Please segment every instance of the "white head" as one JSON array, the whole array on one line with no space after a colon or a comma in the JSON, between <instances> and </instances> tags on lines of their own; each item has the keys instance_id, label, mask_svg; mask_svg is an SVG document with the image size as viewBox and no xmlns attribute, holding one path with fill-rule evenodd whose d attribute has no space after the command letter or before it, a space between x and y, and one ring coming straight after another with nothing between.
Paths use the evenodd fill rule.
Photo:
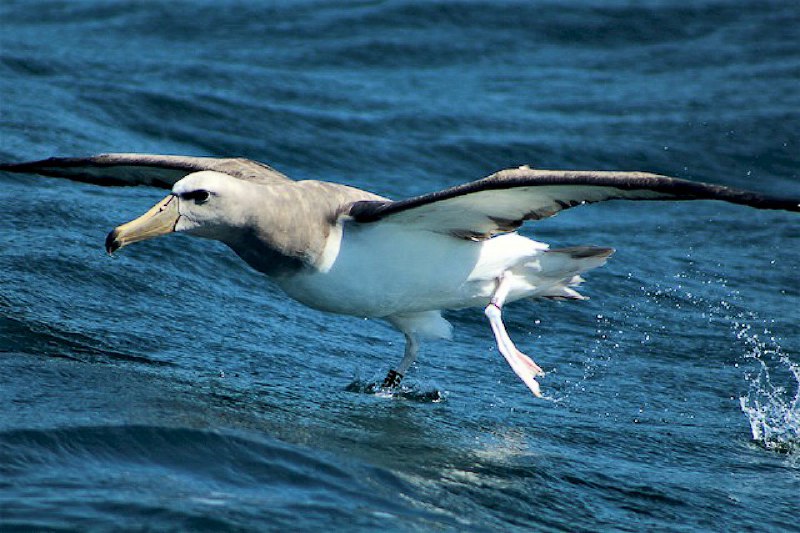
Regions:
<instances>
[{"instance_id":1,"label":"white head","mask_svg":"<svg viewBox=\"0 0 800 533\"><path fill-rule=\"evenodd\" d=\"M106 249L110 253L128 244L174 232L185 232L192 235L224 241L226 237L248 223L247 210L240 208L247 203L247 182L234 178L223 173L211 171L201 171L186 176L173 186L172 193L139 218L115 228L106 238Z\"/></svg>"},{"instance_id":2,"label":"white head","mask_svg":"<svg viewBox=\"0 0 800 533\"><path fill-rule=\"evenodd\" d=\"M247 193L246 189L247 183L222 173L211 171L203 171L188 175L173 186L172 194L178 198L178 209L179 217L173 231L187 233L203 237L221 240L233 229L243 227L248 221L247 211L240 208L246 203Z\"/></svg>"}]
</instances>

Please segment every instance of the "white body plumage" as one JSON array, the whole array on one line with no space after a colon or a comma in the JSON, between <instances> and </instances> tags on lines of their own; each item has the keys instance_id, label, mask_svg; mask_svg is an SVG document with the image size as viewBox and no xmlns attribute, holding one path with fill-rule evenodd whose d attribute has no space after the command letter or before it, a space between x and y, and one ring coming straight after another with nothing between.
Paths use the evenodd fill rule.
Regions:
<instances>
[{"instance_id":1,"label":"white body plumage","mask_svg":"<svg viewBox=\"0 0 800 533\"><path fill-rule=\"evenodd\" d=\"M350 226L345 224L330 234L320 269L276 281L289 296L311 307L336 313L367 317L383 317L391 320L398 315L404 317L425 312L487 305L497 286L497 281L505 272L509 273L509 291L506 302L528 297L543 297L580 299L579 295L569 287L580 282L578 273L602 264L609 253L576 259L569 254L549 252L547 245L513 233L499 235L487 240L468 240L397 224L386 224L370 226ZM444 331L432 324L428 329L419 325L414 329L429 331L428 337ZM438 322L437 316L427 313L431 322Z\"/></svg>"}]
</instances>

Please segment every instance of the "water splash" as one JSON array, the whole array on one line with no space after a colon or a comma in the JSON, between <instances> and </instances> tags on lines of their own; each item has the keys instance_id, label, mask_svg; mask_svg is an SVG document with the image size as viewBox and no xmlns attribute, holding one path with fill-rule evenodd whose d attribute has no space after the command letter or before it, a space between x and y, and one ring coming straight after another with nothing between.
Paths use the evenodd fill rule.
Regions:
<instances>
[{"instance_id":1,"label":"water splash","mask_svg":"<svg viewBox=\"0 0 800 533\"><path fill-rule=\"evenodd\" d=\"M766 449L789 453L800 452L800 366L784 352L777 339L766 325L767 321L759 318L754 312L745 310L741 304L742 298L739 291L727 288L724 279L721 284L729 291L727 298L710 307L709 321L719 317L730 322L736 339L744 344L743 360L752 365L752 369L745 372L744 377L748 385L748 393L739 398L740 408L748 419L753 440Z\"/></svg>"},{"instance_id":2,"label":"water splash","mask_svg":"<svg viewBox=\"0 0 800 533\"><path fill-rule=\"evenodd\" d=\"M691 262L687 271L675 275L672 286L663 287L658 283L652 288L641 287L648 299L664 301L668 305L677 309L692 310L698 318L706 320L711 324L728 324L738 341L743 344L742 360L736 364L751 368L743 374L748 388L746 395L739 397L740 406L750 425L753 440L766 449L790 453L800 453L800 365L784 352L780 345L780 341L767 326L774 321L762 319L746 308L746 298L737 290L729 287L725 278L697 270ZM721 299L707 291L705 287L714 287L724 293ZM655 327L654 323L644 320L646 326ZM646 333L642 344L646 344L650 337Z\"/></svg>"},{"instance_id":3,"label":"water splash","mask_svg":"<svg viewBox=\"0 0 800 533\"><path fill-rule=\"evenodd\" d=\"M749 383L748 394L739 398L742 411L748 418L753 439L768 449L790 453L800 451L800 365L792 361L781 349L772 336L766 341L760 339L758 334L753 332L750 324L740 322L736 324L736 336L748 346L745 358L755 363L756 371L748 372L745 377ZM769 336L768 329L763 332Z\"/></svg>"},{"instance_id":4,"label":"water splash","mask_svg":"<svg viewBox=\"0 0 800 533\"><path fill-rule=\"evenodd\" d=\"M748 418L753 440L767 449L790 453L800 452L800 365L791 359L780 346L780 342L767 326L771 321L759 318L756 313L746 309L743 298L739 291L728 286L724 278L693 271L674 276L678 279L692 280L703 285L715 285L725 291L725 297L717 302L693 294L679 284L674 290L675 295L681 295L691 304L701 311L700 315L711 323L724 322L730 324L737 340L744 344L743 356L744 362L752 365L752 369L745 372L744 377L748 385L748 393L739 398L741 410ZM655 295L662 295L660 289Z\"/></svg>"},{"instance_id":5,"label":"water splash","mask_svg":"<svg viewBox=\"0 0 800 533\"><path fill-rule=\"evenodd\" d=\"M379 382L375 381L362 379L357 375L351 383L345 387L345 391L350 392L366 394L372 394L380 397L409 400L424 403L438 403L446 400L446 393L434 387L424 387L414 384L408 384L404 383L392 389L384 389Z\"/></svg>"}]
</instances>

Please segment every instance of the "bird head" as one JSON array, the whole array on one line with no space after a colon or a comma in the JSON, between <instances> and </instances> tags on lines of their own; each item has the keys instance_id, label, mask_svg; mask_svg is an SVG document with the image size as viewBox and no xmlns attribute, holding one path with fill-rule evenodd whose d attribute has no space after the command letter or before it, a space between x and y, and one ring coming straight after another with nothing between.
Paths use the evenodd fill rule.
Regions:
<instances>
[{"instance_id":1,"label":"bird head","mask_svg":"<svg viewBox=\"0 0 800 533\"><path fill-rule=\"evenodd\" d=\"M188 175L174 184L171 194L163 199L141 216L112 230L107 236L105 246L109 254L129 244L175 232L185 232L189 234L212 239L223 240L227 234L244 223L240 209L233 208L246 193L243 189L245 183L222 173L211 171L203 171Z\"/></svg>"}]
</instances>

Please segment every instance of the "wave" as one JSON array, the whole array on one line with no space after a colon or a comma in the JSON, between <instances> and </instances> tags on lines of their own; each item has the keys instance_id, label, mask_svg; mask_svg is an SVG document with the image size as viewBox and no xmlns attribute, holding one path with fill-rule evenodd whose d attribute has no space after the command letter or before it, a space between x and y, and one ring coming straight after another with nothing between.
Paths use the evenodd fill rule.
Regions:
<instances>
[{"instance_id":1,"label":"wave","mask_svg":"<svg viewBox=\"0 0 800 533\"><path fill-rule=\"evenodd\" d=\"M271 439L195 429L148 426L102 426L39 430L16 430L0 432L0 478L17 492L24 483L26 496L4 505L4 523L48 527L113 524L116 515L138 520L149 528L230 529L238 526L291 528L316 527L325 522L344 525L349 520L375 527L391 519L425 523L442 520L440 515L421 510L396 496L410 490L406 483L387 471L296 447ZM59 508L59 501L78 509Z\"/></svg>"}]
</instances>

